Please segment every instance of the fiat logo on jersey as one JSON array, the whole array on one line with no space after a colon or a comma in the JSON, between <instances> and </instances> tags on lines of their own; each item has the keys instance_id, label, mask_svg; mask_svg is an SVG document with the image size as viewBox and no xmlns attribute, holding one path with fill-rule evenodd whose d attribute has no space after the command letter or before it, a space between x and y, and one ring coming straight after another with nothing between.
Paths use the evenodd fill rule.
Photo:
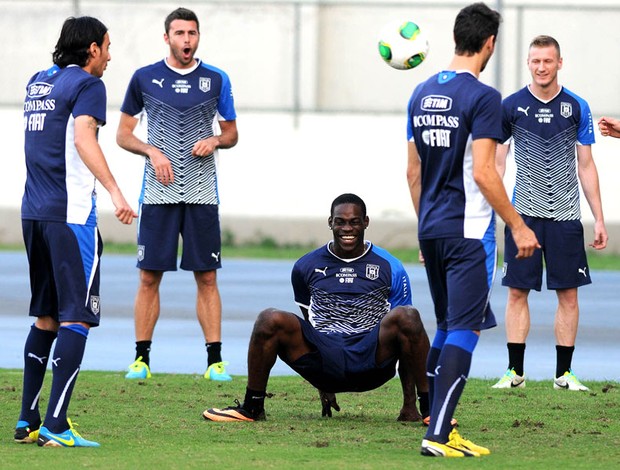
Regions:
<instances>
[{"instance_id":1,"label":"fiat logo on jersey","mask_svg":"<svg viewBox=\"0 0 620 470\"><path fill-rule=\"evenodd\" d=\"M199 88L202 92L206 92L205 93L209 91L211 87L211 78L204 77L200 77L199 80Z\"/></svg>"},{"instance_id":2,"label":"fiat logo on jersey","mask_svg":"<svg viewBox=\"0 0 620 470\"><path fill-rule=\"evenodd\" d=\"M572 114L572 104L570 103L565 102L561 102L560 112L561 116L565 118L569 118Z\"/></svg>"},{"instance_id":3,"label":"fiat logo on jersey","mask_svg":"<svg viewBox=\"0 0 620 470\"><path fill-rule=\"evenodd\" d=\"M371 280L375 280L379 277L379 273L380 267L377 265L371 264L367 264L366 267L366 278L367 278Z\"/></svg>"}]
</instances>

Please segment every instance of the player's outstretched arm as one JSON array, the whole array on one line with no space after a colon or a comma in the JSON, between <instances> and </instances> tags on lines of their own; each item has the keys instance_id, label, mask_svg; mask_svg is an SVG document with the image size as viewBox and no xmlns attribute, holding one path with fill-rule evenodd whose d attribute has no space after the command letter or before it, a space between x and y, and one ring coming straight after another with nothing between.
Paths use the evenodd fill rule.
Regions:
<instances>
[{"instance_id":1,"label":"player's outstretched arm","mask_svg":"<svg viewBox=\"0 0 620 470\"><path fill-rule=\"evenodd\" d=\"M620 138L620 120L615 118L607 117L601 117L598 122L599 130L603 136L609 136L617 138Z\"/></svg>"},{"instance_id":2,"label":"player's outstretched arm","mask_svg":"<svg viewBox=\"0 0 620 470\"><path fill-rule=\"evenodd\" d=\"M472 144L473 156L473 178L484 196L495 211L504 221L511 231L518 250L517 258L523 258L531 256L540 245L533 231L527 227L523 220L511 204L502 181L497 171L495 163L496 151L496 142L491 139L484 138L474 140Z\"/></svg>"},{"instance_id":3,"label":"player's outstretched arm","mask_svg":"<svg viewBox=\"0 0 620 470\"><path fill-rule=\"evenodd\" d=\"M125 199L111 172L97 139L97 132L98 124L95 118L91 116L83 115L75 118L75 131L74 142L81 159L95 177L111 195L112 201L115 207L115 214L118 220L125 224L130 224L137 215Z\"/></svg>"}]
</instances>

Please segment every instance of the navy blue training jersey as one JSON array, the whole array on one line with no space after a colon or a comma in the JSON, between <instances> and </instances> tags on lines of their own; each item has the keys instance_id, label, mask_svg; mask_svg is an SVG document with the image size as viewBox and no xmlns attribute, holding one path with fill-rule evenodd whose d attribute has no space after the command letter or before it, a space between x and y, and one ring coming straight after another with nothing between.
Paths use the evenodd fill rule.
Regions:
<instances>
[{"instance_id":1,"label":"navy blue training jersey","mask_svg":"<svg viewBox=\"0 0 620 470\"><path fill-rule=\"evenodd\" d=\"M532 94L529 87L525 87L503 100L503 129L502 142L508 144L512 141L513 152L516 164L516 178L513 196L513 204L520 214L559 221L580 219L580 211L579 188L576 167L576 145L590 145L595 143L592 116L587 102L563 87L556 96L547 102L542 101Z\"/></svg>"},{"instance_id":2,"label":"navy blue training jersey","mask_svg":"<svg viewBox=\"0 0 620 470\"><path fill-rule=\"evenodd\" d=\"M363 255L354 259L340 259L330 249L331 242L305 255L296 262L293 268L291 278L296 303L308 310L310 323L318 330L327 333L355 334L371 330L392 308L402 305L412 305L412 299L409 278L401 262L384 249L373 245L369 241Z\"/></svg>"},{"instance_id":3,"label":"navy blue training jersey","mask_svg":"<svg viewBox=\"0 0 620 470\"><path fill-rule=\"evenodd\" d=\"M130 81L121 111L132 116L138 116L144 111L147 121L148 143L160 149L171 162L175 181L167 186L158 182L150 160L146 158L145 175L140 201L149 204L170 204L181 203L204 204L219 204L216 153L206 157L191 156L191 150L197 141L213 136L215 120L231 121L236 119L236 115L230 80L227 74L221 70L198 61L197 67L188 69L173 69L163 60L137 70Z\"/></svg>"},{"instance_id":4,"label":"navy blue training jersey","mask_svg":"<svg viewBox=\"0 0 620 470\"><path fill-rule=\"evenodd\" d=\"M40 220L78 224L96 224L96 205L95 178L79 156L74 141L74 126L75 118L82 115L93 116L102 126L106 120L106 91L103 81L78 67L72 65L61 69L56 66L36 74L28 82L24 107L25 153L27 176L22 203L22 219Z\"/></svg>"},{"instance_id":5,"label":"navy blue training jersey","mask_svg":"<svg viewBox=\"0 0 620 470\"><path fill-rule=\"evenodd\" d=\"M501 97L498 91L480 82L473 74L466 72L442 71L416 87L409 102L407 131L409 140L415 143L421 162L421 192L418 228L418 239L456 238L494 239L495 220L493 210L480 191L473 178L472 140L486 138L499 140L501 133Z\"/></svg>"}]
</instances>

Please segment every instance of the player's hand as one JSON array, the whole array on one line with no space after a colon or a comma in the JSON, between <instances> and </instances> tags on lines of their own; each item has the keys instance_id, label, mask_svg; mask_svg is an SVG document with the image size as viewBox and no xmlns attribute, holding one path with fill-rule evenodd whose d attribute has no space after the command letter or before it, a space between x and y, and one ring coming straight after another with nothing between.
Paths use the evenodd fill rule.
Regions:
<instances>
[{"instance_id":1,"label":"player's hand","mask_svg":"<svg viewBox=\"0 0 620 470\"><path fill-rule=\"evenodd\" d=\"M419 263L423 266L425 266L425 259L421 250L421 248L418 253L418 259Z\"/></svg>"},{"instance_id":2,"label":"player's hand","mask_svg":"<svg viewBox=\"0 0 620 470\"><path fill-rule=\"evenodd\" d=\"M605 226L603 222L595 222L594 229L595 235L593 243L588 245L596 250L601 250L606 248L608 240L608 235Z\"/></svg>"},{"instance_id":3,"label":"player's hand","mask_svg":"<svg viewBox=\"0 0 620 470\"><path fill-rule=\"evenodd\" d=\"M121 192L119 190L111 194L112 201L115 207L115 215L120 222L124 224L131 224L134 218L138 217L137 213L135 212L127 202Z\"/></svg>"},{"instance_id":4,"label":"player's hand","mask_svg":"<svg viewBox=\"0 0 620 470\"><path fill-rule=\"evenodd\" d=\"M151 147L148 152L148 156L155 171L156 179L162 184L166 186L174 182L174 176L171 162L160 150L155 147Z\"/></svg>"},{"instance_id":5,"label":"player's hand","mask_svg":"<svg viewBox=\"0 0 620 470\"><path fill-rule=\"evenodd\" d=\"M200 140L193 146L191 154L196 157L206 157L214 153L214 151L218 148L219 142L219 138L215 136L202 140Z\"/></svg>"},{"instance_id":6,"label":"player's hand","mask_svg":"<svg viewBox=\"0 0 620 470\"><path fill-rule=\"evenodd\" d=\"M322 405L322 417L332 417L332 413L331 409L333 408L335 411L340 412L340 408L336 400L336 393L330 393L319 390L319 393Z\"/></svg>"},{"instance_id":7,"label":"player's hand","mask_svg":"<svg viewBox=\"0 0 620 470\"><path fill-rule=\"evenodd\" d=\"M601 117L598 122L599 130L603 136L611 136L616 138L620 137L620 120L612 118L606 117Z\"/></svg>"},{"instance_id":8,"label":"player's hand","mask_svg":"<svg viewBox=\"0 0 620 470\"><path fill-rule=\"evenodd\" d=\"M522 225L512 230L512 236L518 251L515 258L519 259L531 257L536 249L540 249L541 247L533 231L524 223Z\"/></svg>"}]
</instances>

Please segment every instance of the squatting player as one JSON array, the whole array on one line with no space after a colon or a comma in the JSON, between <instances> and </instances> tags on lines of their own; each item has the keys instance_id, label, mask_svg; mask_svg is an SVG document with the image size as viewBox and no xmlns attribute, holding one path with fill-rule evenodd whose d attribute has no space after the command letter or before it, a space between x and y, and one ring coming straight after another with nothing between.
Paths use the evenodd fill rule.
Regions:
<instances>
[{"instance_id":1,"label":"squatting player","mask_svg":"<svg viewBox=\"0 0 620 470\"><path fill-rule=\"evenodd\" d=\"M425 417L428 412L428 386L424 366L429 347L429 340L417 310L413 308L409 278L401 263L385 250L363 239L369 223L365 202L355 194L339 195L332 203L328 224L333 234L333 241L305 255L295 263L291 277L295 299L305 317L273 308L262 311L254 325L248 352L248 383L243 404L223 409L211 408L204 411L203 418L214 421L253 421L265 419L264 402L270 371L278 356L309 382L320 390L324 416L331 416L331 407L339 411L334 394L340 392L360 392L377 388L395 376L397 362L403 392L403 404L397 420L418 421L423 419L416 406L416 389L419 396L420 410Z\"/></svg>"},{"instance_id":2,"label":"squatting player","mask_svg":"<svg viewBox=\"0 0 620 470\"><path fill-rule=\"evenodd\" d=\"M409 148L407 176L412 199L418 218L418 236L437 316L437 329L427 361L431 408L430 425L421 446L421 453L428 456L449 457L478 456L490 453L488 449L463 439L450 423L468 377L473 353L481 330L493 327L496 323L488 301L495 270L496 252L494 208L510 228L517 243L519 257L530 256L538 245L536 238L511 205L494 164L496 144L501 135L501 99L498 91L479 82L478 77L493 54L501 17L481 2L463 8L457 16L454 26L455 53L449 68L431 77L415 89L410 100L408 127Z\"/></svg>"}]
</instances>

